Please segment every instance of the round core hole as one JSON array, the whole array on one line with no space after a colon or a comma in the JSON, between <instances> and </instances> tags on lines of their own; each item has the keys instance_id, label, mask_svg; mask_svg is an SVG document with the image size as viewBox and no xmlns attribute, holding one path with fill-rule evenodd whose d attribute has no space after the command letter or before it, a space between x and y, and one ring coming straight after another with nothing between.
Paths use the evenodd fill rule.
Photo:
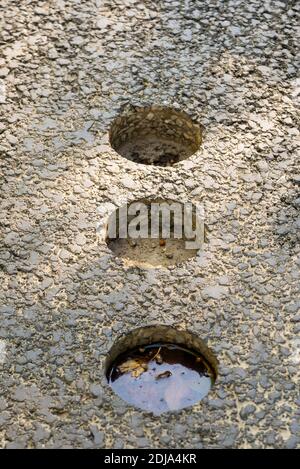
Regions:
<instances>
[{"instance_id":1,"label":"round core hole","mask_svg":"<svg viewBox=\"0 0 300 469\"><path fill-rule=\"evenodd\" d=\"M201 126L184 112L165 107L153 106L152 107L136 108L116 118L111 125L109 136L111 145L114 150L123 157L134 162L139 163L160 166L170 166L191 156L199 149L202 139Z\"/></svg>"},{"instance_id":2,"label":"round core hole","mask_svg":"<svg viewBox=\"0 0 300 469\"><path fill-rule=\"evenodd\" d=\"M123 259L128 266L136 266L144 268L151 267L165 267L182 263L196 256L198 251L205 241L205 226L202 219L198 215L196 206L191 203L184 204L176 201L161 199L140 199L120 207L109 216L106 242L109 248L118 258Z\"/></svg>"},{"instance_id":3,"label":"round core hole","mask_svg":"<svg viewBox=\"0 0 300 469\"><path fill-rule=\"evenodd\" d=\"M138 408L151 412L155 415L188 407L198 402L208 394L217 377L217 360L202 340L193 333L185 331L180 331L172 327L159 325L136 329L121 339L111 349L106 361L105 371L108 382L114 392L126 402Z\"/></svg>"}]
</instances>

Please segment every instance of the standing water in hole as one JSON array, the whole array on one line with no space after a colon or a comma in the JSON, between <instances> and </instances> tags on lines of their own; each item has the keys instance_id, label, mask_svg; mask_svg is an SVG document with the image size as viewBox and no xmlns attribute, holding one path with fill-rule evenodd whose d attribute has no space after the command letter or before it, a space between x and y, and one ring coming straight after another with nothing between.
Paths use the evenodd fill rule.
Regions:
<instances>
[{"instance_id":1,"label":"standing water in hole","mask_svg":"<svg viewBox=\"0 0 300 469\"><path fill-rule=\"evenodd\" d=\"M214 381L214 373L202 356L177 345L159 343L134 349L119 356L109 369L107 375L108 382L116 394L130 404L138 408L149 411L156 415L169 411L181 409L192 405L199 401L208 394Z\"/></svg>"}]
</instances>

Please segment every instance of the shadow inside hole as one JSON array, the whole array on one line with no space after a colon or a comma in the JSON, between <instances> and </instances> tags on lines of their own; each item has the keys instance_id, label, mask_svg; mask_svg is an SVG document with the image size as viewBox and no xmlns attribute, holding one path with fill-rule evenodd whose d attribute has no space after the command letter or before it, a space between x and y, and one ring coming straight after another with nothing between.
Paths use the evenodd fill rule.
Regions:
<instances>
[{"instance_id":1,"label":"shadow inside hole","mask_svg":"<svg viewBox=\"0 0 300 469\"><path fill-rule=\"evenodd\" d=\"M109 135L110 143L113 149L123 157L134 162L139 163L158 166L171 166L191 156L199 149L202 139L202 135L201 126L189 117L186 113L174 109L156 106L142 108L136 108L116 118L112 124Z\"/></svg>"}]
</instances>

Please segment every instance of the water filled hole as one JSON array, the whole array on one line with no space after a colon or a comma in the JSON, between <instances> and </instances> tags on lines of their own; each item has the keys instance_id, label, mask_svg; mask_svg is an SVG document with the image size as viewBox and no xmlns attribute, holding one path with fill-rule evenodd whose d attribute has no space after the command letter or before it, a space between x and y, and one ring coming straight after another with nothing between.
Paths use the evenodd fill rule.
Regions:
<instances>
[{"instance_id":1,"label":"water filled hole","mask_svg":"<svg viewBox=\"0 0 300 469\"><path fill-rule=\"evenodd\" d=\"M191 156L198 150L201 144L202 138L201 126L184 112L165 107L153 106L142 108L135 108L116 118L111 125L109 136L112 148L123 157L134 162L139 163L160 166L170 166Z\"/></svg>"},{"instance_id":2,"label":"water filled hole","mask_svg":"<svg viewBox=\"0 0 300 469\"><path fill-rule=\"evenodd\" d=\"M128 403L138 408L151 412L156 415L169 411L179 410L197 403L207 395L215 381L217 374L217 360L202 341L196 335L186 331L179 331L174 328L166 326L150 326L133 331L118 342L110 352L106 366L106 376L109 384L115 393Z\"/></svg>"},{"instance_id":3,"label":"water filled hole","mask_svg":"<svg viewBox=\"0 0 300 469\"><path fill-rule=\"evenodd\" d=\"M170 200L158 199L139 199L115 210L109 218L106 240L108 246L112 252L129 266L150 267L165 267L182 263L196 256L199 249L201 249L205 240L205 227L201 213L200 208L191 203L186 204Z\"/></svg>"}]
</instances>

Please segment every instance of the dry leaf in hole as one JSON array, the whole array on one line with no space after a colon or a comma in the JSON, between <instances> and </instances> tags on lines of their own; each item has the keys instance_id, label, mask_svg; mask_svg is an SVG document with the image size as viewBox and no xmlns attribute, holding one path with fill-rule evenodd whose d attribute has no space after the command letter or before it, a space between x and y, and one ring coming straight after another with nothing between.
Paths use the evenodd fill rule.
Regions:
<instances>
[{"instance_id":1,"label":"dry leaf in hole","mask_svg":"<svg viewBox=\"0 0 300 469\"><path fill-rule=\"evenodd\" d=\"M168 371L163 372L156 376L155 380L156 378L156 380L169 377L172 375L172 372L167 370Z\"/></svg>"},{"instance_id":2,"label":"dry leaf in hole","mask_svg":"<svg viewBox=\"0 0 300 469\"><path fill-rule=\"evenodd\" d=\"M163 359L160 353L161 349L161 348L160 346L158 350L155 354L151 359L151 360L155 360L157 364L161 364L163 363Z\"/></svg>"},{"instance_id":3,"label":"dry leaf in hole","mask_svg":"<svg viewBox=\"0 0 300 469\"><path fill-rule=\"evenodd\" d=\"M148 369L147 365L144 365L132 371L131 375L133 376L131 377L138 377Z\"/></svg>"},{"instance_id":4,"label":"dry leaf in hole","mask_svg":"<svg viewBox=\"0 0 300 469\"><path fill-rule=\"evenodd\" d=\"M163 359L161 355L158 353L155 357L155 361L157 364L161 364L163 363Z\"/></svg>"},{"instance_id":5,"label":"dry leaf in hole","mask_svg":"<svg viewBox=\"0 0 300 469\"><path fill-rule=\"evenodd\" d=\"M147 363L143 362L142 362L138 360L130 359L118 366L118 367L121 373L125 373L130 372L133 377L139 377L142 373L148 369Z\"/></svg>"}]
</instances>

